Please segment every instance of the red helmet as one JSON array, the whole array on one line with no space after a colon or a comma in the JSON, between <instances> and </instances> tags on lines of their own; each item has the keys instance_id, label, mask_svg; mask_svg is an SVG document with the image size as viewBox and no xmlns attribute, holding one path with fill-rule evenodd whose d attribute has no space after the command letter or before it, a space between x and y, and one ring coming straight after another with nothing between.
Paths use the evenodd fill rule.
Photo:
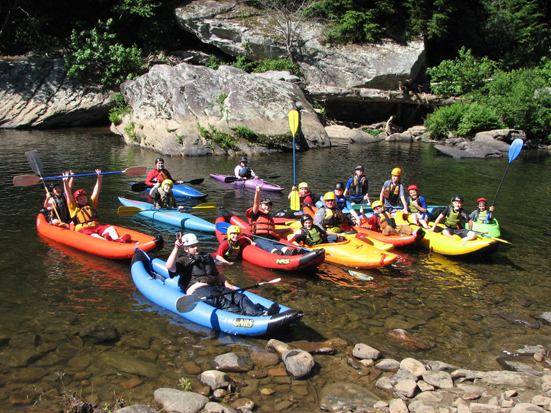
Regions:
<instances>
[{"instance_id":1,"label":"red helmet","mask_svg":"<svg viewBox=\"0 0 551 413\"><path fill-rule=\"evenodd\" d=\"M408 187L408 191L413 190L418 190L418 187L415 185L411 185Z\"/></svg>"},{"instance_id":2,"label":"red helmet","mask_svg":"<svg viewBox=\"0 0 551 413\"><path fill-rule=\"evenodd\" d=\"M80 189L74 192L74 198L76 199L80 196L84 195L87 196L86 192L82 189Z\"/></svg>"},{"instance_id":3,"label":"red helmet","mask_svg":"<svg viewBox=\"0 0 551 413\"><path fill-rule=\"evenodd\" d=\"M481 202L483 202L487 203L487 200L483 197L477 199L477 204Z\"/></svg>"}]
</instances>

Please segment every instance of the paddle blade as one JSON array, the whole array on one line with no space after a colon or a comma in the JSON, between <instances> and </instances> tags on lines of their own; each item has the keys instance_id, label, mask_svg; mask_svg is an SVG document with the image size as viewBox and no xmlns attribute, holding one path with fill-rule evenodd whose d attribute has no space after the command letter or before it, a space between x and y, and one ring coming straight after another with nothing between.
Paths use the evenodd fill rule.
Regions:
<instances>
[{"instance_id":1,"label":"paddle blade","mask_svg":"<svg viewBox=\"0 0 551 413\"><path fill-rule=\"evenodd\" d=\"M191 208L205 212L216 212L217 206L217 204L215 203L204 203L193 207Z\"/></svg>"},{"instance_id":2,"label":"paddle blade","mask_svg":"<svg viewBox=\"0 0 551 413\"><path fill-rule=\"evenodd\" d=\"M183 296L177 299L176 306L177 311L181 313L185 313L191 311L195 308L198 303L202 301L201 297L191 294L193 295L189 295Z\"/></svg>"},{"instance_id":3,"label":"paddle blade","mask_svg":"<svg viewBox=\"0 0 551 413\"><path fill-rule=\"evenodd\" d=\"M130 167L121 172L128 176L138 176L143 175L147 173L147 167Z\"/></svg>"},{"instance_id":4,"label":"paddle blade","mask_svg":"<svg viewBox=\"0 0 551 413\"><path fill-rule=\"evenodd\" d=\"M513 142L510 147L508 156L509 158L509 163L510 163L517 158L523 148L524 142L522 139L518 138L513 141Z\"/></svg>"},{"instance_id":5,"label":"paddle blade","mask_svg":"<svg viewBox=\"0 0 551 413\"><path fill-rule=\"evenodd\" d=\"M290 205L290 209L297 211L300 210L300 198L298 192L299 191L293 190L291 196Z\"/></svg>"},{"instance_id":6,"label":"paddle blade","mask_svg":"<svg viewBox=\"0 0 551 413\"><path fill-rule=\"evenodd\" d=\"M188 183L194 185L200 184L204 182L204 178L200 178L198 179L194 179L189 181L185 181L184 183Z\"/></svg>"},{"instance_id":7,"label":"paddle blade","mask_svg":"<svg viewBox=\"0 0 551 413\"><path fill-rule=\"evenodd\" d=\"M292 133L293 137L295 137L299 124L299 112L296 110L292 110L290 111L289 112L289 126Z\"/></svg>"},{"instance_id":8,"label":"paddle blade","mask_svg":"<svg viewBox=\"0 0 551 413\"><path fill-rule=\"evenodd\" d=\"M127 206L120 206L117 211L117 214L122 217L131 216L135 215L145 210L137 207Z\"/></svg>"},{"instance_id":9,"label":"paddle blade","mask_svg":"<svg viewBox=\"0 0 551 413\"><path fill-rule=\"evenodd\" d=\"M241 179L234 176L228 176L224 178L224 182L227 183L232 183L238 181L242 180Z\"/></svg>"},{"instance_id":10,"label":"paddle blade","mask_svg":"<svg viewBox=\"0 0 551 413\"><path fill-rule=\"evenodd\" d=\"M30 186L40 182L40 178L38 176L34 175L23 175L19 176L15 176L13 179L13 185L16 186Z\"/></svg>"},{"instance_id":11,"label":"paddle blade","mask_svg":"<svg viewBox=\"0 0 551 413\"><path fill-rule=\"evenodd\" d=\"M232 226L228 223L224 222L219 222L215 224L215 230L223 234L227 234L227 231L230 226Z\"/></svg>"},{"instance_id":12,"label":"paddle blade","mask_svg":"<svg viewBox=\"0 0 551 413\"><path fill-rule=\"evenodd\" d=\"M33 171L36 175L42 176L43 166L41 161L39 155L36 150L31 150L33 151L29 151L25 152L26 157Z\"/></svg>"},{"instance_id":13,"label":"paddle blade","mask_svg":"<svg viewBox=\"0 0 551 413\"><path fill-rule=\"evenodd\" d=\"M139 183L132 184L131 189L135 192L142 192L146 190L151 188L144 182L137 182Z\"/></svg>"}]
</instances>

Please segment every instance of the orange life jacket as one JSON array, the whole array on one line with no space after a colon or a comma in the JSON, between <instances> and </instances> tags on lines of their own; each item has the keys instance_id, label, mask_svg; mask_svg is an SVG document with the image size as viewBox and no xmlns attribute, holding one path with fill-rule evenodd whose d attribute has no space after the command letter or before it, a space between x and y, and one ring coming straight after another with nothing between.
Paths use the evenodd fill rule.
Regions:
<instances>
[{"instance_id":1,"label":"orange life jacket","mask_svg":"<svg viewBox=\"0 0 551 413\"><path fill-rule=\"evenodd\" d=\"M249 217L249 222L251 229L251 233L258 235L270 235L276 237L275 227L275 223L272 217L264 213L259 210L258 214L259 214L258 218L254 222L252 219L252 212L253 208L249 208L245 214L248 219Z\"/></svg>"}]
</instances>

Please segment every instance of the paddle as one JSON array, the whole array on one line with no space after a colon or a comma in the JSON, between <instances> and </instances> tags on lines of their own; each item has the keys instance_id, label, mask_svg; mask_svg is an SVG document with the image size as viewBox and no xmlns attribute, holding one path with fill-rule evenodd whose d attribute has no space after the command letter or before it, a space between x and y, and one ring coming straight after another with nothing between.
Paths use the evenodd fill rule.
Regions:
<instances>
[{"instance_id":1,"label":"paddle","mask_svg":"<svg viewBox=\"0 0 551 413\"><path fill-rule=\"evenodd\" d=\"M289 126L292 133L293 139L293 186L296 187L296 157L295 136L298 129L299 123L299 112L296 110L291 110L288 115L289 117ZM293 210L300 210L300 198L297 190L296 189L291 192L290 207Z\"/></svg>"},{"instance_id":2,"label":"paddle","mask_svg":"<svg viewBox=\"0 0 551 413\"><path fill-rule=\"evenodd\" d=\"M508 155L509 161L501 181L493 201L491 206L494 206L508 170L512 162L517 158L521 151L524 143L523 139L517 138L512 143L510 147ZM485 223L488 223L489 218L491 213L488 212Z\"/></svg>"},{"instance_id":3,"label":"paddle","mask_svg":"<svg viewBox=\"0 0 551 413\"><path fill-rule=\"evenodd\" d=\"M42 176L43 166L41 161L39 155L36 150L31 151L27 151L25 154L28 161L30 165L32 170L38 175L39 175L39 179L42 183L47 192L49 197L51 198L51 194L46 185ZM62 221L56 208L56 202L52 200L53 209L61 225Z\"/></svg>"},{"instance_id":4,"label":"paddle","mask_svg":"<svg viewBox=\"0 0 551 413\"><path fill-rule=\"evenodd\" d=\"M224 182L227 183L231 183L239 181L244 181L242 180L244 179L233 176L227 176L224 178ZM266 176L265 179L272 179L276 179L280 177L280 175L274 175L272 176ZM254 178L256 179L260 179L261 178ZM264 180L264 178L261 179L263 180Z\"/></svg>"},{"instance_id":5,"label":"paddle","mask_svg":"<svg viewBox=\"0 0 551 413\"><path fill-rule=\"evenodd\" d=\"M46 177L30 175L21 175L13 178L13 184L16 186L28 186L33 185L37 183L41 180L61 179L65 177L62 175L50 177ZM147 171L147 167L131 167L122 171L104 172L100 173L101 175L116 174L122 173L128 176L137 176L144 175ZM93 173L77 174L68 175L68 177L97 176L97 173ZM26 154L34 152L38 156L35 150L34 151L26 152ZM39 175L40 174L33 169L33 171ZM39 157L38 159L39 163L40 161Z\"/></svg>"},{"instance_id":6,"label":"paddle","mask_svg":"<svg viewBox=\"0 0 551 413\"><path fill-rule=\"evenodd\" d=\"M132 184L131 189L135 192L141 192L152 188L153 187L148 185L144 182L140 182L138 183ZM184 184L188 183L193 185L197 185L202 183L203 181L204 183L204 178L197 178L199 179L194 179L189 181L185 181L183 182Z\"/></svg>"},{"instance_id":7,"label":"paddle","mask_svg":"<svg viewBox=\"0 0 551 413\"><path fill-rule=\"evenodd\" d=\"M491 239L494 240L504 243L512 245L512 243L506 240L499 238L493 237L487 234L485 234L481 232L477 231L472 231L475 232L477 234Z\"/></svg>"},{"instance_id":8,"label":"paddle","mask_svg":"<svg viewBox=\"0 0 551 413\"><path fill-rule=\"evenodd\" d=\"M177 209L179 208L162 208L156 209L152 207L147 209L143 209L138 207L128 206L120 206L117 211L118 215L123 217L127 216L131 216L145 211L152 211L156 212L167 211L173 211L184 212ZM217 207L217 203L204 203L193 207L188 206L184 206L184 209L188 210L191 209L196 209L205 212L215 212Z\"/></svg>"},{"instance_id":9,"label":"paddle","mask_svg":"<svg viewBox=\"0 0 551 413\"><path fill-rule=\"evenodd\" d=\"M259 283L254 284L246 287L217 294L205 297L201 297L198 295L192 294L183 296L177 299L176 306L178 312L183 313L188 312L194 309L197 304L205 300L219 297L225 295L232 294L261 286L267 284L272 284L281 281L281 277L273 280L265 282Z\"/></svg>"}]
</instances>

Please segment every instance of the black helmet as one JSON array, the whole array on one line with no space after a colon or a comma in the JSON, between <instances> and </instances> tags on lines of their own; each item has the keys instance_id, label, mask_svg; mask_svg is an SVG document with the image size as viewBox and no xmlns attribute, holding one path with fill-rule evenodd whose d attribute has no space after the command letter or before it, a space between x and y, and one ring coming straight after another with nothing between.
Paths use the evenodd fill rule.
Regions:
<instances>
[{"instance_id":1,"label":"black helmet","mask_svg":"<svg viewBox=\"0 0 551 413\"><path fill-rule=\"evenodd\" d=\"M452 197L451 202L458 201L463 203L464 201L463 197L461 195L457 194Z\"/></svg>"},{"instance_id":2,"label":"black helmet","mask_svg":"<svg viewBox=\"0 0 551 413\"><path fill-rule=\"evenodd\" d=\"M243 156L242 158L241 156L240 162L243 162L248 163L248 161L247 157Z\"/></svg>"},{"instance_id":3,"label":"black helmet","mask_svg":"<svg viewBox=\"0 0 551 413\"><path fill-rule=\"evenodd\" d=\"M159 159L158 157L155 161L155 163L160 162L158 161L164 162L164 159L159 157Z\"/></svg>"},{"instance_id":4,"label":"black helmet","mask_svg":"<svg viewBox=\"0 0 551 413\"><path fill-rule=\"evenodd\" d=\"M313 219L309 214L305 213L301 216L300 222L301 220L301 224L304 224L304 222L310 220L312 221Z\"/></svg>"},{"instance_id":5,"label":"black helmet","mask_svg":"<svg viewBox=\"0 0 551 413\"><path fill-rule=\"evenodd\" d=\"M260 200L260 204L268 204L272 206L273 206L273 204L270 198L262 198L264 199Z\"/></svg>"},{"instance_id":6,"label":"black helmet","mask_svg":"<svg viewBox=\"0 0 551 413\"><path fill-rule=\"evenodd\" d=\"M344 190L345 188L345 187L344 183L340 182L337 182L334 189L340 189Z\"/></svg>"},{"instance_id":7,"label":"black helmet","mask_svg":"<svg viewBox=\"0 0 551 413\"><path fill-rule=\"evenodd\" d=\"M61 188L61 185L59 183L53 182L55 183L50 183L48 187L51 192L56 186Z\"/></svg>"}]
</instances>

